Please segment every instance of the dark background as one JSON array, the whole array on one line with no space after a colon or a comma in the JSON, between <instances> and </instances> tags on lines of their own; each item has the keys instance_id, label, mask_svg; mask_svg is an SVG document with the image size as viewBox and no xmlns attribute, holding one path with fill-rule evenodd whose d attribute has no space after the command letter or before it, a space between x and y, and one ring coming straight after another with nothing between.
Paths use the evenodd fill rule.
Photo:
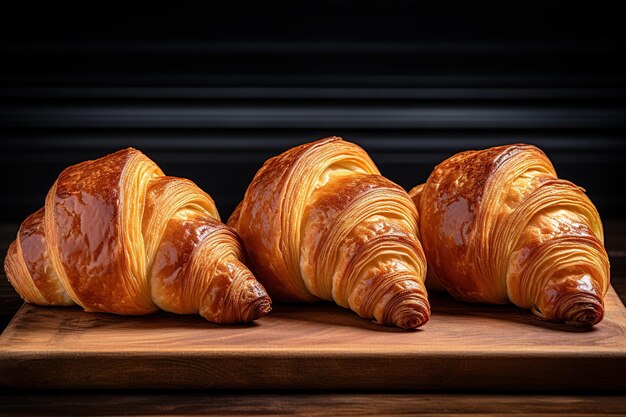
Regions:
<instances>
[{"instance_id":1,"label":"dark background","mask_svg":"<svg viewBox=\"0 0 626 417\"><path fill-rule=\"evenodd\" d=\"M18 222L42 204L46 192L63 167L128 146L138 147L159 163L166 173L191 178L215 198L223 218L227 218L263 160L297 144L331 135L340 135L365 147L387 177L408 188L424 181L436 163L458 151L520 141L536 144L549 153L560 175L586 188L604 218L626 218L621 202L626 176L624 45L624 15L613 1L444 1L426 2L396 1L313 1L240 3L200 8L201 2L174 2L168 7L149 2L91 5L86 2L55 3L54 7L31 3L3 7L0 52L0 213L3 222Z\"/></svg>"}]
</instances>

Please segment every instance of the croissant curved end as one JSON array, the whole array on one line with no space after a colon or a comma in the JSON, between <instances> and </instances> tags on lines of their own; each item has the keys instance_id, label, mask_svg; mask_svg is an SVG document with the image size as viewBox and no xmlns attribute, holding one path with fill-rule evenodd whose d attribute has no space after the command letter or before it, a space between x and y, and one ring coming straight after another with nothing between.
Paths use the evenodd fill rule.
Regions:
<instances>
[{"instance_id":1,"label":"croissant curved end","mask_svg":"<svg viewBox=\"0 0 626 417\"><path fill-rule=\"evenodd\" d=\"M242 321L247 322L256 320L262 318L272 310L270 297L266 295L260 298L249 304L245 310L242 315Z\"/></svg>"},{"instance_id":2,"label":"croissant curved end","mask_svg":"<svg viewBox=\"0 0 626 417\"><path fill-rule=\"evenodd\" d=\"M414 306L411 306L400 309L397 313L395 319L394 317L393 325L405 329L416 329L422 326L428 322L430 317L429 309L421 308L415 308Z\"/></svg>"},{"instance_id":3,"label":"croissant curved end","mask_svg":"<svg viewBox=\"0 0 626 417\"><path fill-rule=\"evenodd\" d=\"M218 264L209 286L205 291L205 295L199 302L199 311L201 315L211 322L223 324L247 323L259 319L271 311L271 300L264 287L256 280L252 274L240 260L232 257L228 257Z\"/></svg>"},{"instance_id":4,"label":"croissant curved end","mask_svg":"<svg viewBox=\"0 0 626 417\"><path fill-rule=\"evenodd\" d=\"M592 289L586 290L570 285L561 284L555 287L552 287L544 291L542 299L538 303L532 310L534 314L541 318L553 321L565 323L567 325L578 327L590 327L600 322L604 316L604 304L602 298Z\"/></svg>"},{"instance_id":5,"label":"croissant curved end","mask_svg":"<svg viewBox=\"0 0 626 417\"><path fill-rule=\"evenodd\" d=\"M604 313L604 309L601 304L593 303L586 303L581 302L570 305L572 306L565 312L564 319L566 324L574 326L586 327L590 327L598 323L603 319Z\"/></svg>"},{"instance_id":6,"label":"croissant curved end","mask_svg":"<svg viewBox=\"0 0 626 417\"><path fill-rule=\"evenodd\" d=\"M559 319L568 325L580 327L590 327L600 322L604 315L604 307L601 298L594 294L587 293L585 294L578 294L567 297L563 297L561 312Z\"/></svg>"},{"instance_id":7,"label":"croissant curved end","mask_svg":"<svg viewBox=\"0 0 626 417\"><path fill-rule=\"evenodd\" d=\"M245 278L242 284L242 291L240 294L240 305L241 311L237 321L244 322L250 322L261 318L271 311L271 299L262 285L253 277L246 268L245 273Z\"/></svg>"},{"instance_id":8,"label":"croissant curved end","mask_svg":"<svg viewBox=\"0 0 626 417\"><path fill-rule=\"evenodd\" d=\"M404 329L415 329L422 326L428 322L430 317L430 307L427 299L423 296L418 296L414 295L408 299L399 298L398 302L392 302L389 306L386 312L385 324L391 324Z\"/></svg>"},{"instance_id":9,"label":"croissant curved end","mask_svg":"<svg viewBox=\"0 0 626 417\"><path fill-rule=\"evenodd\" d=\"M547 315L535 308L532 310L535 315L542 319L553 321L562 322L567 325L577 327L591 327L599 323L604 318L604 306L600 299L591 299L573 300L560 310L562 311L556 316Z\"/></svg>"}]
</instances>

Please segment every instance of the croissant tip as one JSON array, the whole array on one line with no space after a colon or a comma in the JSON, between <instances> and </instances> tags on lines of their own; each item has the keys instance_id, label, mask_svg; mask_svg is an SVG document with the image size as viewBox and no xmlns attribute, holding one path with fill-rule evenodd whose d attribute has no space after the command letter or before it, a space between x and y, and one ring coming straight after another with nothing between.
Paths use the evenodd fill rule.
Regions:
<instances>
[{"instance_id":1,"label":"croissant tip","mask_svg":"<svg viewBox=\"0 0 626 417\"><path fill-rule=\"evenodd\" d=\"M428 322L430 318L430 309L427 301L421 299L416 302L403 304L400 304L398 308L391 312L391 324L403 329L416 329L422 326Z\"/></svg>"},{"instance_id":2,"label":"croissant tip","mask_svg":"<svg viewBox=\"0 0 626 417\"><path fill-rule=\"evenodd\" d=\"M412 317L402 318L395 320L393 324L398 327L409 330L412 329L416 329L420 327L425 324L429 320L429 316L423 315L424 314L419 314Z\"/></svg>"},{"instance_id":3,"label":"croissant tip","mask_svg":"<svg viewBox=\"0 0 626 417\"><path fill-rule=\"evenodd\" d=\"M272 309L271 304L271 300L267 297L262 297L255 302L254 306L251 310L251 314L250 321L253 321L261 318L268 314Z\"/></svg>"},{"instance_id":4,"label":"croissant tip","mask_svg":"<svg viewBox=\"0 0 626 417\"><path fill-rule=\"evenodd\" d=\"M558 298L554 300L555 309L551 309L546 312L539 309L533 309L534 313L541 318L549 320L563 323L569 326L584 328L589 328L599 323L604 318L604 304L602 298L595 293L587 292L565 292Z\"/></svg>"},{"instance_id":5,"label":"croissant tip","mask_svg":"<svg viewBox=\"0 0 626 417\"><path fill-rule=\"evenodd\" d=\"M598 323L603 319L604 311L602 304L598 303L580 302L582 303L575 303L568 307L563 316L564 323L571 326L580 327L590 327Z\"/></svg>"}]
</instances>

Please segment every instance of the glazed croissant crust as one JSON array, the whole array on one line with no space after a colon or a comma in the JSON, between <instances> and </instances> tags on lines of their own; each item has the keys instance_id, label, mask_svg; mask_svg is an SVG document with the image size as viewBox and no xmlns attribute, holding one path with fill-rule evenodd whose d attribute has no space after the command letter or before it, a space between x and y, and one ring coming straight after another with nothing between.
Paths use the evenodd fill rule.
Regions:
<instances>
[{"instance_id":1,"label":"glazed croissant crust","mask_svg":"<svg viewBox=\"0 0 626 417\"><path fill-rule=\"evenodd\" d=\"M228 222L241 236L249 256L249 265L274 299L285 301L308 302L321 299L333 301L379 323L415 329L429 320L430 310L423 281L426 271L425 258L417 234L417 212L406 191L380 175L378 169L363 149L336 136L295 147L267 161L255 176L243 199Z\"/></svg>"},{"instance_id":2,"label":"glazed croissant crust","mask_svg":"<svg viewBox=\"0 0 626 417\"><path fill-rule=\"evenodd\" d=\"M5 262L5 269L8 279L25 301L41 305L79 305L89 312L105 312L129 315L150 313L159 309L182 314L198 313L210 321L218 323L248 322L264 315L270 310L270 300L262 286L243 263L243 249L235 231L221 223L214 201L191 181L180 178L165 176L158 166L138 150L129 148L93 161L88 161L69 167L62 172L48 193L44 207L27 218L20 227L17 238L10 246Z\"/></svg>"},{"instance_id":3,"label":"glazed croissant crust","mask_svg":"<svg viewBox=\"0 0 626 417\"><path fill-rule=\"evenodd\" d=\"M570 182L558 178L550 161L544 153L534 146L519 144L459 153L437 166L425 184L415 187L410 193L420 212L420 231L428 263L428 288L443 288L459 300L498 303L510 302L530 310L540 318L580 326L591 326L601 321L604 313L603 299L609 287L609 260L603 245L603 228L598 212L583 190Z\"/></svg>"}]
</instances>

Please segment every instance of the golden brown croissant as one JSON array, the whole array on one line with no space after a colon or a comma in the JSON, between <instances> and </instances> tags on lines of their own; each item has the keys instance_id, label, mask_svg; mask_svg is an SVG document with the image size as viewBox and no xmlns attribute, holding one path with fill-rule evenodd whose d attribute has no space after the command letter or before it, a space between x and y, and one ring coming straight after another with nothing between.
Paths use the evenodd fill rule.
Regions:
<instances>
[{"instance_id":1,"label":"golden brown croissant","mask_svg":"<svg viewBox=\"0 0 626 417\"><path fill-rule=\"evenodd\" d=\"M424 255L417 236L417 212L406 191L382 176L365 151L358 146L333 137L295 147L267 161L255 176L243 199L227 223L239 231L249 256L249 265L275 300L308 302L320 299L331 300L344 307L350 308L364 318L374 318L378 323L395 325L404 328L417 328L430 318L430 309L423 281L426 272Z\"/></svg>"},{"instance_id":2,"label":"golden brown croissant","mask_svg":"<svg viewBox=\"0 0 626 417\"><path fill-rule=\"evenodd\" d=\"M415 187L410 193L419 210L421 236L428 262L428 288L443 288L459 300L498 303L511 302L520 307L529 309L540 318L580 326L591 326L601 321L604 313L603 298L609 287L609 261L603 245L603 231L600 217L593 204L581 189L570 182L558 178L550 161L542 151L531 145L518 144L458 153L436 167L425 184Z\"/></svg>"},{"instance_id":3,"label":"golden brown croissant","mask_svg":"<svg viewBox=\"0 0 626 417\"><path fill-rule=\"evenodd\" d=\"M147 314L160 309L181 314L198 313L210 321L218 323L247 322L261 317L270 310L270 300L262 286L242 262L243 253L241 244L234 230L221 223L213 200L189 180L165 176L158 166L141 152L129 148L93 161L88 161L69 167L62 172L47 195L45 207L28 217L21 225L17 238L10 246L5 262L5 269L8 279L25 301L41 305L81 305L86 311L125 314Z\"/></svg>"}]
</instances>

